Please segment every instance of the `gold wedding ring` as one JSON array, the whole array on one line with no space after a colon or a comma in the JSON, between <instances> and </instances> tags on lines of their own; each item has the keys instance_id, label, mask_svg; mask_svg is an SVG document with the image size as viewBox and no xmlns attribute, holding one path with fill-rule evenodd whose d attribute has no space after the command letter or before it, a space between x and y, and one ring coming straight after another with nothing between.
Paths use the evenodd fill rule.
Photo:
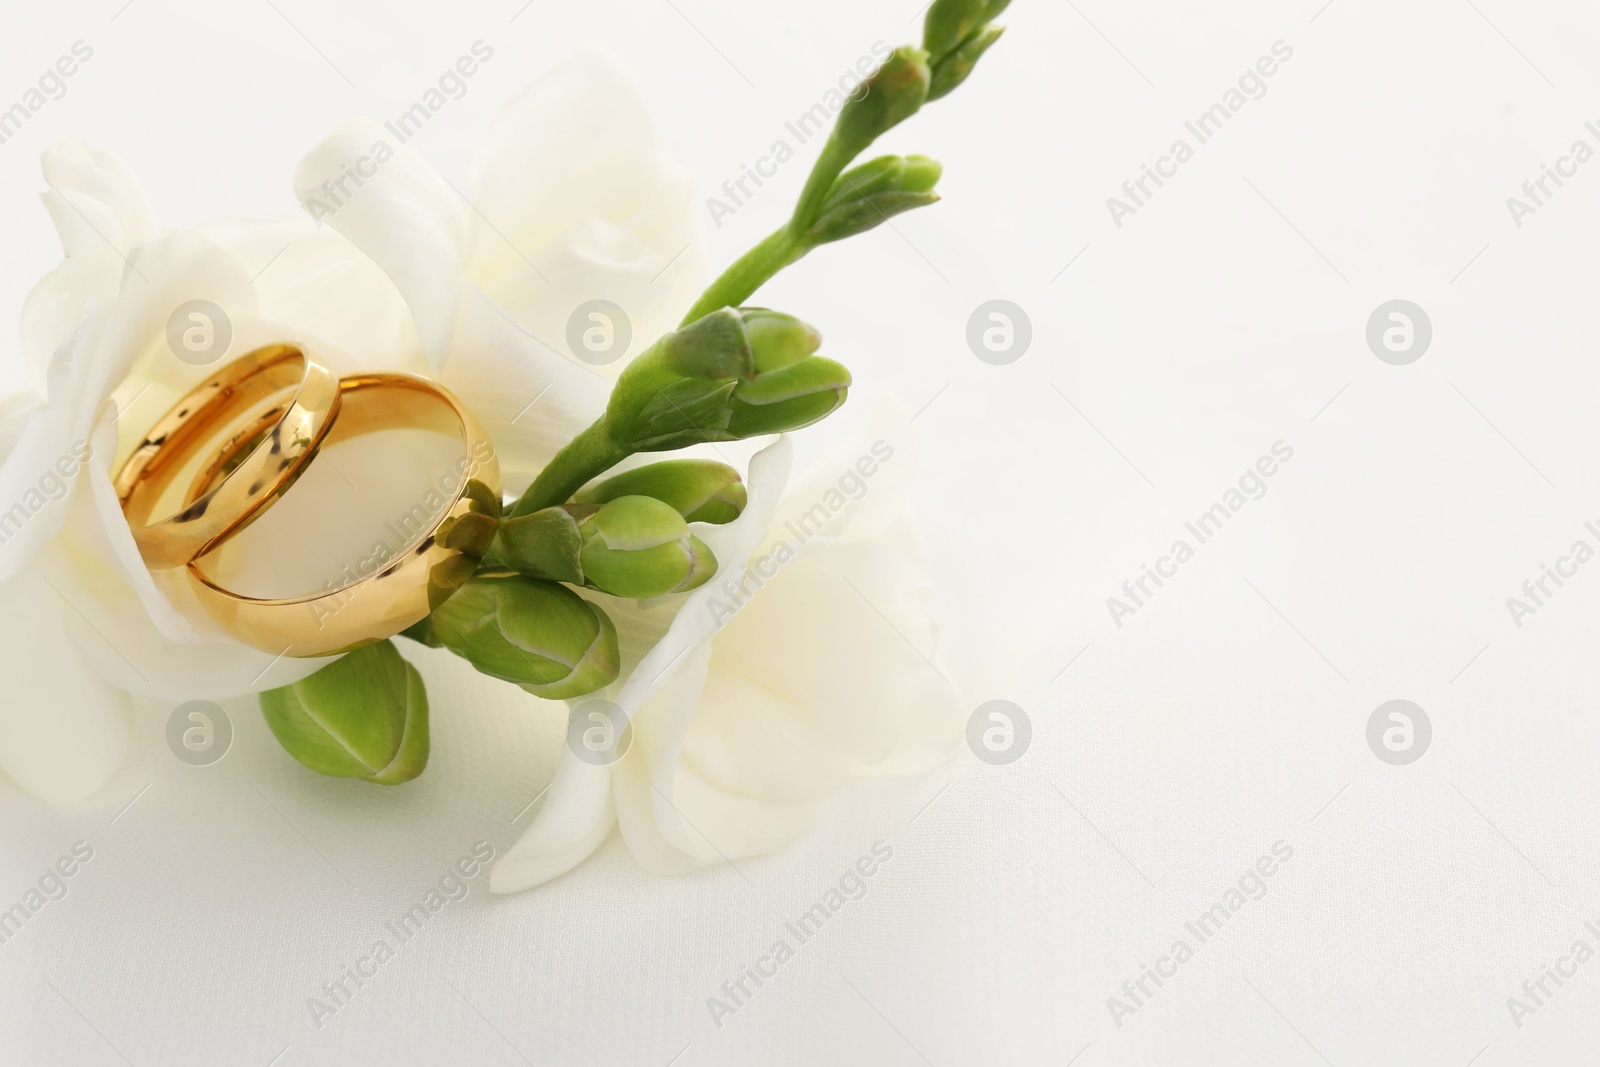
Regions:
<instances>
[{"instance_id":1,"label":"gold wedding ring","mask_svg":"<svg viewBox=\"0 0 1600 1067\"><path fill-rule=\"evenodd\" d=\"M474 418L446 389L409 375L373 373L342 378L338 416L323 442L323 446L388 429L420 429L458 436L466 446L466 455L398 521L409 542L397 551L379 542L364 559L350 561L321 593L281 599L250 598L225 589L202 569L202 559L188 564L192 584L203 606L224 628L249 646L278 655L310 657L338 654L390 637L426 617L472 574L494 534L502 488L498 461L490 442ZM215 456L193 485L190 495L199 500L232 477L228 470L235 454L249 447L248 430ZM256 413L255 425L269 423L275 410L268 405Z\"/></svg>"},{"instance_id":2,"label":"gold wedding ring","mask_svg":"<svg viewBox=\"0 0 1600 1067\"><path fill-rule=\"evenodd\" d=\"M243 643L278 656L313 657L343 653L387 638L425 618L472 574L494 535L500 507L501 477L493 447L473 416L448 391L419 377L376 372L338 379L294 344L261 347L232 363L186 395L153 426L119 472L114 486L143 559L154 570L185 567L198 600L217 622ZM283 599L260 599L228 591L201 565L287 493L324 446L389 429L420 429L459 437L467 455L388 529L403 535L398 549L379 541L364 558L350 561L319 593ZM175 513L154 523L150 517L183 472L198 470Z\"/></svg>"},{"instance_id":3,"label":"gold wedding ring","mask_svg":"<svg viewBox=\"0 0 1600 1067\"><path fill-rule=\"evenodd\" d=\"M262 347L233 362L183 397L153 426L120 471L114 486L144 562L153 570L181 568L248 525L286 492L315 454L340 410L338 378L293 344ZM254 427L248 432L255 445L222 480L173 514L158 521L150 521L153 511L176 477L208 446L264 401L270 402L292 388L296 391L274 408L278 415L264 436Z\"/></svg>"}]
</instances>

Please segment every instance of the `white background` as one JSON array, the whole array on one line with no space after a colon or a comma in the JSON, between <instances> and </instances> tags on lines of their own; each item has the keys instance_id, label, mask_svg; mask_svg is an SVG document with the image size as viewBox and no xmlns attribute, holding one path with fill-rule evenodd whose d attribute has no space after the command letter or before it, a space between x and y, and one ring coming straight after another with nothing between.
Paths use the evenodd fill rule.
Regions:
<instances>
[{"instance_id":1,"label":"white background","mask_svg":"<svg viewBox=\"0 0 1600 1067\"><path fill-rule=\"evenodd\" d=\"M0 1064L1005 1064L1580 1064L1600 1040L1600 962L1591 961L1518 1027L1505 1002L1600 920L1595 627L1600 564L1590 564L1518 628L1505 603L1600 518L1595 350L1600 162L1583 169L1518 228L1505 203L1600 117L1594 62L1600 19L1577 0L1350 0L1205 4L1016 0L1006 36L966 86L885 139L885 149L940 157L944 203L803 262L761 298L818 324L859 382L851 408L895 394L925 435L918 506L952 604L947 636L971 701L1006 697L1032 717L1033 746L1018 764L991 768L964 751L936 775L845 795L815 832L783 854L674 880L642 874L616 838L571 876L514 898L490 898L482 875L342 1011L315 1028L305 1005L478 840L509 848L556 762L562 718L502 707L499 685L420 651L435 703L435 757L422 781L393 791L315 777L280 752L249 701L230 706L239 736L223 763L196 769L173 760L160 733L170 706L141 706L133 758L101 795L67 811L47 808L0 782L0 905L10 903L79 838L96 851L69 891L0 951ZM293 213L292 166L344 116L400 114L479 38L496 56L411 145L462 188L471 148L501 102L550 63L596 42L620 55L646 92L666 142L709 194L759 155L874 43L916 40L918 0L634 0L341 4L98 0L77 5L10 4L0 51L0 99L8 103L79 39L95 57L0 153L0 320L15 323L24 293L60 256L37 195L41 148L77 136L130 160L164 224ZM879 839L895 858L749 1005L718 1029L704 1002ZM1138 613L1115 626L1105 602L1280 440L1294 459ZM1294 57L1145 207L1116 227L1105 203L1281 39ZM1279 840L1294 856L1139 1012L1115 1022L1107 1004ZM1009 367L980 363L964 341L968 315L993 297L1019 303L1033 321L1033 347ZM1365 742L1372 709L1395 697L1421 704L1434 726L1431 748L1409 767L1381 763ZM808 153L710 237L720 266L782 221L809 165ZM1421 360L1391 367L1366 347L1367 316L1395 297L1425 308L1435 337ZM0 371L10 388L26 382L15 348Z\"/></svg>"}]
</instances>

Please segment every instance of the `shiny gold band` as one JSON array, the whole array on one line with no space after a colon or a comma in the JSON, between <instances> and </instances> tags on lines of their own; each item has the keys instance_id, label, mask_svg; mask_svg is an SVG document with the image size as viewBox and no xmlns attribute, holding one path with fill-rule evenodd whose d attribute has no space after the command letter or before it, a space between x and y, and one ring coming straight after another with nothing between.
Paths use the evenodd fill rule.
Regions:
<instances>
[{"instance_id":1,"label":"shiny gold band","mask_svg":"<svg viewBox=\"0 0 1600 1067\"><path fill-rule=\"evenodd\" d=\"M341 653L387 638L426 617L471 574L494 532L501 488L498 460L488 439L470 413L448 391L422 379L400 374L365 374L341 380L339 414L322 444L326 445L386 429L422 429L461 437L467 448L461 468L445 476L435 502L419 502L417 527L411 543L395 553L383 548L347 571L346 582L315 594L285 599L260 599L229 592L204 572L202 559L188 565L193 587L206 610L227 630L246 644L279 656L312 657ZM192 487L190 497L201 499L234 476L227 471L236 454L250 448L248 430L217 454ZM275 407L270 403L255 411L252 426L269 424Z\"/></svg>"},{"instance_id":2,"label":"shiny gold band","mask_svg":"<svg viewBox=\"0 0 1600 1067\"><path fill-rule=\"evenodd\" d=\"M340 391L336 377L293 344L262 347L233 362L183 397L153 426L119 472L115 487L143 560L152 569L170 569L188 564L245 527L285 493L315 454L340 410ZM243 439L253 446L220 481L166 519L150 522L151 514L178 474L191 464L202 447L213 446L243 415L296 386L296 392L276 405L273 423L236 434L223 447L238 453L236 446Z\"/></svg>"}]
</instances>

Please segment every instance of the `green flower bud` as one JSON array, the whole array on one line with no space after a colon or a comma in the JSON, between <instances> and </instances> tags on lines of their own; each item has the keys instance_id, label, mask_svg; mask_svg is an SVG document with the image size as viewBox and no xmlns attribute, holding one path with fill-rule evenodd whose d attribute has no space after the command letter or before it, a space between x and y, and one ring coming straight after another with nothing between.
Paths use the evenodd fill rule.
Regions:
<instances>
[{"instance_id":1,"label":"green flower bud","mask_svg":"<svg viewBox=\"0 0 1600 1067\"><path fill-rule=\"evenodd\" d=\"M950 54L936 64L933 70L928 100L939 99L951 92L966 80L981 57L1004 34L1004 27L985 26Z\"/></svg>"},{"instance_id":2,"label":"green flower bud","mask_svg":"<svg viewBox=\"0 0 1600 1067\"><path fill-rule=\"evenodd\" d=\"M786 314L762 308L741 309L740 314L752 352L755 376L760 376L789 367L800 362L815 353L822 343L821 335L814 327Z\"/></svg>"},{"instance_id":3,"label":"green flower bud","mask_svg":"<svg viewBox=\"0 0 1600 1067\"><path fill-rule=\"evenodd\" d=\"M468 481L463 493L469 502L469 511L444 521L434 535L439 543L474 558L481 558L494 540L502 509L501 501L485 483L474 479Z\"/></svg>"},{"instance_id":4,"label":"green flower bud","mask_svg":"<svg viewBox=\"0 0 1600 1067\"><path fill-rule=\"evenodd\" d=\"M507 520L501 524L499 552L496 561L525 575L549 581L584 584L581 556L583 541L576 518L568 508L557 506Z\"/></svg>"},{"instance_id":5,"label":"green flower bud","mask_svg":"<svg viewBox=\"0 0 1600 1067\"><path fill-rule=\"evenodd\" d=\"M735 439L727 432L731 399L736 379L710 380L688 378L668 381L649 393L622 425L620 453L676 450L698 444ZM614 392L613 405L620 398Z\"/></svg>"},{"instance_id":6,"label":"green flower bud","mask_svg":"<svg viewBox=\"0 0 1600 1067\"><path fill-rule=\"evenodd\" d=\"M722 379L747 376L754 371L754 359L741 314L733 308L725 308L708 315L662 338L657 344L656 358L663 367L680 376L702 379Z\"/></svg>"},{"instance_id":7,"label":"green flower bud","mask_svg":"<svg viewBox=\"0 0 1600 1067\"><path fill-rule=\"evenodd\" d=\"M430 611L438 608L476 571L482 559L490 552L498 530L502 507L500 499L485 483L474 479L467 482L464 493L469 502L469 510L443 521L435 534L436 541L444 547L456 550L458 554L448 557L432 567L428 575L428 595Z\"/></svg>"},{"instance_id":8,"label":"green flower bud","mask_svg":"<svg viewBox=\"0 0 1600 1067\"><path fill-rule=\"evenodd\" d=\"M619 597L644 598L689 591L705 583L717 572L715 556L700 539L690 534L685 519L667 503L644 496L626 496L602 505L578 524L584 541L580 559L586 585Z\"/></svg>"},{"instance_id":9,"label":"green flower bud","mask_svg":"<svg viewBox=\"0 0 1600 1067\"><path fill-rule=\"evenodd\" d=\"M564 586L519 575L507 570L485 570L476 575L430 617L425 639L468 660L480 672L517 684L530 693L549 699L563 699L583 695L605 687L617 677L620 667L616 629L605 613Z\"/></svg>"},{"instance_id":10,"label":"green flower bud","mask_svg":"<svg viewBox=\"0 0 1600 1067\"><path fill-rule=\"evenodd\" d=\"M940 196L932 190L942 173L941 164L925 156L884 156L846 172L837 179L831 192L822 205L817 220L805 235L811 244L827 243L865 232L901 213L937 202Z\"/></svg>"},{"instance_id":11,"label":"green flower bud","mask_svg":"<svg viewBox=\"0 0 1600 1067\"><path fill-rule=\"evenodd\" d=\"M399 655L392 641L385 641L354 651L291 686L261 692L259 701L264 717L283 748L306 767L324 775L356 778L379 784L396 784L416 778L426 766L430 750L427 696L419 673Z\"/></svg>"},{"instance_id":12,"label":"green flower bud","mask_svg":"<svg viewBox=\"0 0 1600 1067\"><path fill-rule=\"evenodd\" d=\"M828 414L842 403L851 378L839 364L812 355L820 344L820 334L791 316L767 310L722 308L660 340L625 369L612 394L603 426L607 447L618 453L665 450L800 428Z\"/></svg>"},{"instance_id":13,"label":"green flower bud","mask_svg":"<svg viewBox=\"0 0 1600 1067\"><path fill-rule=\"evenodd\" d=\"M735 439L790 431L814 424L838 409L845 401L852 379L848 370L832 360L814 356L794 365L736 386L732 399L728 432Z\"/></svg>"},{"instance_id":14,"label":"green flower bud","mask_svg":"<svg viewBox=\"0 0 1600 1067\"><path fill-rule=\"evenodd\" d=\"M905 156L885 155L855 167L838 178L823 205L824 212L843 204L885 192L930 192L942 174L942 167L937 161L922 155Z\"/></svg>"},{"instance_id":15,"label":"green flower bud","mask_svg":"<svg viewBox=\"0 0 1600 1067\"><path fill-rule=\"evenodd\" d=\"M846 152L845 159L853 158L884 133L917 112L927 98L931 77L927 52L905 45L897 50L864 82L865 92L846 101L838 117L830 148Z\"/></svg>"},{"instance_id":16,"label":"green flower bud","mask_svg":"<svg viewBox=\"0 0 1600 1067\"><path fill-rule=\"evenodd\" d=\"M581 584L619 597L648 598L692 590L711 578L717 570L716 558L700 539L690 534L684 517L668 503L646 496L622 496L603 504L567 504L507 521L503 528L502 551L505 564L528 577Z\"/></svg>"},{"instance_id":17,"label":"green flower bud","mask_svg":"<svg viewBox=\"0 0 1600 1067\"><path fill-rule=\"evenodd\" d=\"M734 468L719 462L700 459L682 459L655 463L613 476L584 489L573 497L573 502L580 504L602 504L624 496L648 496L669 504L687 521L723 524L736 520L747 504L748 496L739 474Z\"/></svg>"},{"instance_id":18,"label":"green flower bud","mask_svg":"<svg viewBox=\"0 0 1600 1067\"><path fill-rule=\"evenodd\" d=\"M923 47L935 65L966 43L976 32L1001 14L1011 0L936 0L931 5L925 18ZM929 100L937 98L930 92Z\"/></svg>"}]
</instances>

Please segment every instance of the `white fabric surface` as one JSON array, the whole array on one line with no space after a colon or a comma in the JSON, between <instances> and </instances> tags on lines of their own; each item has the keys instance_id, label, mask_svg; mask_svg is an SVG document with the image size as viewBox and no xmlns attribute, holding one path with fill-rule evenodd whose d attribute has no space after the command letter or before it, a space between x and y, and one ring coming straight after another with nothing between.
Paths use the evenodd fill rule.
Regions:
<instances>
[{"instance_id":1,"label":"white fabric surface","mask_svg":"<svg viewBox=\"0 0 1600 1067\"><path fill-rule=\"evenodd\" d=\"M575 872L530 893L495 899L480 872L338 1012L315 1023L307 1005L482 840L504 854L557 765L563 712L409 645L433 696L434 761L421 781L392 790L314 777L281 753L250 702L232 703L233 751L209 769L179 764L162 739L170 704L139 705L126 768L89 802L56 810L0 780L0 913L82 840L94 854L0 952L0 1064L938 1064L1588 1064L1600 1032L1600 963L1588 961L1518 1024L1506 1005L1596 924L1598 569L1587 565L1518 628L1504 603L1600 518L1593 349L1600 164L1585 165L1518 228L1504 203L1598 119L1594 55L1600 18L1579 0L1189 5L1015 2L1007 35L969 84L884 143L944 160L943 203L792 269L761 300L814 321L859 382L848 413L889 392L915 414L924 442L917 498L949 613L945 644L972 693L1019 702L1033 721L1032 750L1008 768L961 756L938 773L851 793L789 851L677 879L643 874L615 836ZM497 56L412 144L458 185L491 115L538 71L591 42L608 44L648 89L658 127L705 197L756 159L875 41L914 37L913 1L504 3L198 6L141 1L19 8L0 44L11 95L81 38L96 56L0 152L0 320L17 322L24 293L60 255L37 193L39 149L77 135L127 157L170 224L289 211L292 164L346 114L398 115L480 37ZM1280 439L1295 452L1254 500L1119 629L1104 604ZM1294 56L1119 229L1104 206L1280 39ZM737 1013L716 1023L706 1004L881 840L893 856ZM1279 840L1293 848L1265 888L1119 1025L1106 1006ZM725 263L784 218L815 144L712 234L713 262ZM1410 367L1378 362L1363 339L1371 310L1395 297L1416 301L1433 319L1432 349ZM1034 348L1011 367L979 363L963 337L973 307L998 296L1029 311ZM1432 717L1432 748L1411 766L1383 764L1366 747L1368 715L1392 698L1415 700ZM2 361L8 388L28 380L16 353Z\"/></svg>"}]
</instances>

